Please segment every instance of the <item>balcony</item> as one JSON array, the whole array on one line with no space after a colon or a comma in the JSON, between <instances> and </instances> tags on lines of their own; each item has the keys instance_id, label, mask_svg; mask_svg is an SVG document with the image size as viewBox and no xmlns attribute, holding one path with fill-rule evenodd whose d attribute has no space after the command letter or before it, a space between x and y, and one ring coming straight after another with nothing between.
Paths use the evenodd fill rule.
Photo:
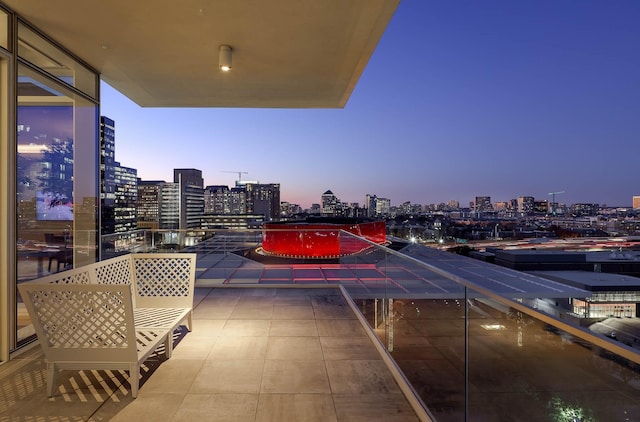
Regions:
<instances>
[{"instance_id":1,"label":"balcony","mask_svg":"<svg viewBox=\"0 0 640 422\"><path fill-rule=\"evenodd\" d=\"M2 367L4 415L27 418L43 416L128 419L157 412L159 420L178 420L202 417L225 419L225 411L233 412L234 420L297 420L300 411L315 420L376 420L436 420L611 421L640 420L640 350L633 337L613 339L584 328L584 319L568 306L571 298L584 298L587 292L515 271L417 245L403 245L392 242L384 247L342 231L338 240L347 252L331 259L297 259L270 255L260 251L261 231L218 231L212 232L143 231L102 239L110 252L186 250L198 253L197 286L194 332L176 334L174 356L169 361L149 360L138 399L131 400L125 374L100 371L60 376L60 392L51 400L45 399L44 364L36 347Z\"/></svg>"},{"instance_id":2,"label":"balcony","mask_svg":"<svg viewBox=\"0 0 640 422\"><path fill-rule=\"evenodd\" d=\"M351 420L363 417L370 421L385 414L387 420L420 420L402 391L410 388L394 379L395 368L389 366L341 290L334 287L320 288L197 288L193 332L174 334L175 349L171 360L155 355L144 364L139 396L132 400L125 372L115 371L69 371L60 375L57 392L51 400L46 397L45 365L38 346L0 367L0 415L8 420L214 420L255 421L278 420Z\"/></svg>"}]
</instances>

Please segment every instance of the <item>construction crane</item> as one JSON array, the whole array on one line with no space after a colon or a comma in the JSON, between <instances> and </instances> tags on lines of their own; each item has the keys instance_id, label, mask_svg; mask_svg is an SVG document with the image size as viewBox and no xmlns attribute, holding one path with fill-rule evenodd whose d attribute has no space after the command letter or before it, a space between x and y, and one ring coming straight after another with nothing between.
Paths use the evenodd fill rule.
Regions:
<instances>
[{"instance_id":1,"label":"construction crane","mask_svg":"<svg viewBox=\"0 0 640 422\"><path fill-rule=\"evenodd\" d=\"M230 173L237 173L238 175L238 181L239 183L242 179L242 174L248 174L248 172L244 171L223 171L221 172Z\"/></svg>"},{"instance_id":2,"label":"construction crane","mask_svg":"<svg viewBox=\"0 0 640 422\"><path fill-rule=\"evenodd\" d=\"M550 205L551 211L551 213L554 217L556 214L556 208L554 208L556 203L555 196L558 194L562 194L566 192L564 191L554 191L556 192L551 192L547 194L552 196L552 201Z\"/></svg>"}]
</instances>

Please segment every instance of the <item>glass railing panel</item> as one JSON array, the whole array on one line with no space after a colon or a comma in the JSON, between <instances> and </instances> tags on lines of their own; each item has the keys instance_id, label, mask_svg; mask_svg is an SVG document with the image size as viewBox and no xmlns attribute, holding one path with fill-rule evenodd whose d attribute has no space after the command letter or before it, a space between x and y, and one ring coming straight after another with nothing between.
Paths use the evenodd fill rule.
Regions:
<instances>
[{"instance_id":1,"label":"glass railing panel","mask_svg":"<svg viewBox=\"0 0 640 422\"><path fill-rule=\"evenodd\" d=\"M640 374L638 366L584 339L579 338L523 312L490 300L479 298L470 301L469 320L469 379L469 393L468 408L469 420L583 421L627 421L640 419L640 404L637 399L640 388Z\"/></svg>"},{"instance_id":2,"label":"glass railing panel","mask_svg":"<svg viewBox=\"0 0 640 422\"><path fill-rule=\"evenodd\" d=\"M500 291L513 275L477 268L476 264L417 249L411 245L404 249L372 245L368 253L341 257L341 263L365 270L373 264L384 273L385 290L368 290L363 277L346 290L353 295L367 320L430 411L438 421L479 420L575 421L618 420L640 420L640 405L637 399L640 387L640 350L625 328L611 329L609 324L626 320L624 312L610 315L600 331L587 329L594 321L579 318L581 301L566 297L555 298L543 297L508 298L470 282L474 277L461 277L464 271L496 278L489 280ZM351 243L357 242L344 232L343 237Z\"/></svg>"},{"instance_id":3,"label":"glass railing panel","mask_svg":"<svg viewBox=\"0 0 640 422\"><path fill-rule=\"evenodd\" d=\"M464 323L465 325L463 300L456 298L397 298L389 297L385 299L363 299L355 300L361 311L388 352L425 405L438 421L456 421L463 420L465 399L464 366L465 362Z\"/></svg>"}]
</instances>

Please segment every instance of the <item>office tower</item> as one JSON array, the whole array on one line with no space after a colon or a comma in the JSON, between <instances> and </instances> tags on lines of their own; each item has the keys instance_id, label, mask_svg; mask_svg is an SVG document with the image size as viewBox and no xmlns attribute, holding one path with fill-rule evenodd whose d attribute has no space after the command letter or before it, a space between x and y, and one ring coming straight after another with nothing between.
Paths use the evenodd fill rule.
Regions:
<instances>
[{"instance_id":1,"label":"office tower","mask_svg":"<svg viewBox=\"0 0 640 422\"><path fill-rule=\"evenodd\" d=\"M206 214L230 214L230 190L228 186L222 185L211 185L206 187L204 193L205 197L204 212Z\"/></svg>"},{"instance_id":2,"label":"office tower","mask_svg":"<svg viewBox=\"0 0 640 422\"><path fill-rule=\"evenodd\" d=\"M328 190L321 195L322 215L330 217L336 216L337 212L337 208L339 200L333 193L331 190Z\"/></svg>"},{"instance_id":3,"label":"office tower","mask_svg":"<svg viewBox=\"0 0 640 422\"><path fill-rule=\"evenodd\" d=\"M137 176L137 169L121 166L119 162L115 161L115 122L108 117L100 116L100 164L101 234L122 233L136 229Z\"/></svg>"},{"instance_id":4,"label":"office tower","mask_svg":"<svg viewBox=\"0 0 640 422\"><path fill-rule=\"evenodd\" d=\"M377 197L376 199L375 197L375 216L388 216L390 213L391 207L391 203L390 199Z\"/></svg>"},{"instance_id":5,"label":"office tower","mask_svg":"<svg viewBox=\"0 0 640 422\"><path fill-rule=\"evenodd\" d=\"M634 209L640 209L640 196L633 196L632 201L633 205L632 205Z\"/></svg>"},{"instance_id":6,"label":"office tower","mask_svg":"<svg viewBox=\"0 0 640 422\"><path fill-rule=\"evenodd\" d=\"M228 210L224 213L231 214L247 214L246 191L245 187L234 187L229 190L229 197Z\"/></svg>"},{"instance_id":7,"label":"office tower","mask_svg":"<svg viewBox=\"0 0 640 422\"><path fill-rule=\"evenodd\" d=\"M489 196L476 196L474 199L473 206L473 210L476 212L483 212L492 211L493 209L491 202L491 197Z\"/></svg>"},{"instance_id":8,"label":"office tower","mask_svg":"<svg viewBox=\"0 0 640 422\"><path fill-rule=\"evenodd\" d=\"M412 213L412 208L411 203L410 201L406 201L403 203L399 205L398 210L401 214L408 215Z\"/></svg>"},{"instance_id":9,"label":"office tower","mask_svg":"<svg viewBox=\"0 0 640 422\"><path fill-rule=\"evenodd\" d=\"M599 204L595 203L574 203L570 208L570 212L573 216L577 217L586 216L596 216L600 208Z\"/></svg>"},{"instance_id":10,"label":"office tower","mask_svg":"<svg viewBox=\"0 0 640 422\"><path fill-rule=\"evenodd\" d=\"M247 213L252 214L260 214L264 215L266 221L270 221L279 219L280 213L280 183L264 184L247 183L245 186L246 192Z\"/></svg>"},{"instance_id":11,"label":"office tower","mask_svg":"<svg viewBox=\"0 0 640 422\"><path fill-rule=\"evenodd\" d=\"M115 125L114 121L104 116L100 116L100 178L101 190L100 194L101 202L101 234L107 234L115 233L115 134Z\"/></svg>"},{"instance_id":12,"label":"office tower","mask_svg":"<svg viewBox=\"0 0 640 422\"><path fill-rule=\"evenodd\" d=\"M535 201L534 202L534 214L539 215L543 215L548 213L549 209L549 201L545 200L537 200Z\"/></svg>"},{"instance_id":13,"label":"office tower","mask_svg":"<svg viewBox=\"0 0 640 422\"><path fill-rule=\"evenodd\" d=\"M115 197L114 216L115 224L114 229L115 233L123 233L132 231L137 228L137 170L132 168L121 166L119 162L116 162L114 168L115 192Z\"/></svg>"},{"instance_id":14,"label":"office tower","mask_svg":"<svg viewBox=\"0 0 640 422\"><path fill-rule=\"evenodd\" d=\"M317 203L313 203L310 208L309 210L309 214L316 215L321 215L322 211L322 209L321 205Z\"/></svg>"},{"instance_id":15,"label":"office tower","mask_svg":"<svg viewBox=\"0 0 640 422\"><path fill-rule=\"evenodd\" d=\"M507 211L508 210L512 215L518 212L518 199L512 199L508 201Z\"/></svg>"},{"instance_id":16,"label":"office tower","mask_svg":"<svg viewBox=\"0 0 640 422\"><path fill-rule=\"evenodd\" d=\"M195 186L202 188L204 187L204 182L201 170L191 168L187 169L174 169L174 183L181 183L186 186L190 185Z\"/></svg>"},{"instance_id":17,"label":"office tower","mask_svg":"<svg viewBox=\"0 0 640 422\"><path fill-rule=\"evenodd\" d=\"M166 183L161 185L160 190L159 213L159 229L180 229L181 215L181 200L180 183Z\"/></svg>"},{"instance_id":18,"label":"office tower","mask_svg":"<svg viewBox=\"0 0 640 422\"><path fill-rule=\"evenodd\" d=\"M531 196L521 196L517 198L517 211L520 216L528 216L533 215L534 211L534 205L535 199Z\"/></svg>"},{"instance_id":19,"label":"office tower","mask_svg":"<svg viewBox=\"0 0 640 422\"><path fill-rule=\"evenodd\" d=\"M365 197L365 207L366 217L372 218L376 217L385 216L389 216L391 213L391 203L390 199L386 198L380 198L375 195L367 194ZM402 212L410 211L411 206L409 202L406 202Z\"/></svg>"},{"instance_id":20,"label":"office tower","mask_svg":"<svg viewBox=\"0 0 640 422\"><path fill-rule=\"evenodd\" d=\"M158 229L160 224L160 205L160 196L162 185L166 183L163 181L145 181L138 179L137 219L137 227L140 229Z\"/></svg>"},{"instance_id":21,"label":"office tower","mask_svg":"<svg viewBox=\"0 0 640 422\"><path fill-rule=\"evenodd\" d=\"M201 219L204 212L204 181L202 177L202 171L195 169L174 169L174 184L178 184L179 196L179 229L195 228L199 228L201 223Z\"/></svg>"},{"instance_id":22,"label":"office tower","mask_svg":"<svg viewBox=\"0 0 640 422\"><path fill-rule=\"evenodd\" d=\"M288 202L289 201L282 201L280 205L280 212L281 218L291 217L292 216L296 214L300 214L302 211L301 207L297 204L293 204Z\"/></svg>"},{"instance_id":23,"label":"office tower","mask_svg":"<svg viewBox=\"0 0 640 422\"><path fill-rule=\"evenodd\" d=\"M376 195L367 194L365 197L364 208L366 209L367 217L374 217L375 215L375 209L376 211L375 203Z\"/></svg>"}]
</instances>

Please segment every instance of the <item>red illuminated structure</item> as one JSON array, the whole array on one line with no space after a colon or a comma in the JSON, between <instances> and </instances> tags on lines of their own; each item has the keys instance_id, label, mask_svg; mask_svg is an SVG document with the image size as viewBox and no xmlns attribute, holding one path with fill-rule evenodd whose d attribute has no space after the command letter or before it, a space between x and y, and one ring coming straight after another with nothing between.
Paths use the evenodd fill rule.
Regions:
<instances>
[{"instance_id":1,"label":"red illuminated structure","mask_svg":"<svg viewBox=\"0 0 640 422\"><path fill-rule=\"evenodd\" d=\"M301 222L264 223L263 228L262 247L264 254L284 257L307 258L336 258L342 256L355 254L372 246L371 244L341 233L343 231L362 237L376 244L386 244L386 223L382 221L375 221L360 219L334 218L311 218Z\"/></svg>"}]
</instances>

